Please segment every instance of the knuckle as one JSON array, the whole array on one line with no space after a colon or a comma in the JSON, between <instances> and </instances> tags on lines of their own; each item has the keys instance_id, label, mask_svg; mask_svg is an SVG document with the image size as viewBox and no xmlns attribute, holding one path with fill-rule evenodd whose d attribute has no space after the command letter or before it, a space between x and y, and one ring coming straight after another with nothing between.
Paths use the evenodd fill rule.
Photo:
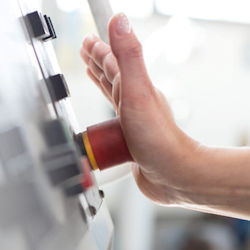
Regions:
<instances>
[{"instance_id":1,"label":"knuckle","mask_svg":"<svg viewBox=\"0 0 250 250\"><path fill-rule=\"evenodd\" d=\"M98 41L96 41L93 45L91 49L91 53L93 57L96 57L99 51L100 42Z\"/></svg>"},{"instance_id":2,"label":"knuckle","mask_svg":"<svg viewBox=\"0 0 250 250\"><path fill-rule=\"evenodd\" d=\"M104 62L106 58L107 57L108 57L110 53L111 55L111 51L110 48L106 47L100 42L96 42L92 49L92 56L99 66L103 67Z\"/></svg>"},{"instance_id":3,"label":"knuckle","mask_svg":"<svg viewBox=\"0 0 250 250\"><path fill-rule=\"evenodd\" d=\"M88 63L89 67L94 68L95 66L95 65L94 61L90 58L89 57Z\"/></svg>"},{"instance_id":4,"label":"knuckle","mask_svg":"<svg viewBox=\"0 0 250 250\"><path fill-rule=\"evenodd\" d=\"M104 68L106 64L107 64L109 59L112 55L111 51L109 50L108 50L104 52L100 59L101 64L103 68Z\"/></svg>"},{"instance_id":5,"label":"knuckle","mask_svg":"<svg viewBox=\"0 0 250 250\"><path fill-rule=\"evenodd\" d=\"M101 73L99 77L99 81L102 83L104 83L104 82L106 79L105 75L102 73Z\"/></svg>"},{"instance_id":6,"label":"knuckle","mask_svg":"<svg viewBox=\"0 0 250 250\"><path fill-rule=\"evenodd\" d=\"M143 57L142 56L142 47L141 43L137 42L139 43L137 43L134 45L128 48L125 52L128 57L139 58Z\"/></svg>"},{"instance_id":7,"label":"knuckle","mask_svg":"<svg viewBox=\"0 0 250 250\"><path fill-rule=\"evenodd\" d=\"M120 72L117 72L115 76L113 77L112 84L115 85L119 83L120 83L121 79L120 74Z\"/></svg>"}]
</instances>

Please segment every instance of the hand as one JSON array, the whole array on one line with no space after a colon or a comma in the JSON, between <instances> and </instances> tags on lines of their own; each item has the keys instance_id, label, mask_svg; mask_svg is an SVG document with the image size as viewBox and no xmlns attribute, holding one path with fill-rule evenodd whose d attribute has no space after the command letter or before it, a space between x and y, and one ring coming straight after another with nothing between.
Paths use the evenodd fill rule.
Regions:
<instances>
[{"instance_id":1,"label":"hand","mask_svg":"<svg viewBox=\"0 0 250 250\"><path fill-rule=\"evenodd\" d=\"M133 173L138 186L147 197L158 203L176 205L196 210L246 219L250 220L250 186L249 182L250 164L250 148L212 148L201 145L186 135L177 127L168 104L162 94L154 88L148 75L143 60L142 47L133 32L127 19L122 13L113 17L109 25L110 47L95 36L87 37L84 41L81 51L81 56L88 66L87 72L90 77L113 104L120 117L121 126L130 152L136 163L133 167Z\"/></svg>"},{"instance_id":2,"label":"hand","mask_svg":"<svg viewBox=\"0 0 250 250\"><path fill-rule=\"evenodd\" d=\"M120 116L121 126L130 152L137 164L133 168L133 172L136 182L143 193L152 200L159 203L168 204L173 204L178 203L177 194L179 189L183 184L183 175L186 179L188 175L185 171L185 165L194 157L194 153L198 144L186 135L177 127L169 106L162 93L155 89L147 73L143 59L142 47L135 35L125 15L119 14L113 17L109 25L109 31L111 47L95 36L88 36L84 41L81 50L81 55L88 67L87 72L89 76L101 90L108 100L113 104L115 109Z\"/></svg>"}]
</instances>

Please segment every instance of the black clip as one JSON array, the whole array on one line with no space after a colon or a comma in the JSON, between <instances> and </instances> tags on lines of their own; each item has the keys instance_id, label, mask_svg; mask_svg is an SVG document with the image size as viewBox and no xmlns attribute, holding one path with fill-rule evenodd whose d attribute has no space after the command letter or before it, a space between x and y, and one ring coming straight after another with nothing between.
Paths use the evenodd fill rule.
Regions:
<instances>
[{"instance_id":1,"label":"black clip","mask_svg":"<svg viewBox=\"0 0 250 250\"><path fill-rule=\"evenodd\" d=\"M48 34L50 35L42 39L45 41L52 39L53 39L57 38L52 22L49 16L48 18L47 15L44 15L44 18L48 28L50 34Z\"/></svg>"},{"instance_id":2,"label":"black clip","mask_svg":"<svg viewBox=\"0 0 250 250\"><path fill-rule=\"evenodd\" d=\"M42 14L37 11L27 14L26 19L28 22L29 26L31 29L33 36L34 37L41 40L46 41L51 40L49 39L54 39L57 37L51 20L50 17L45 16L47 15L42 16Z\"/></svg>"},{"instance_id":3,"label":"black clip","mask_svg":"<svg viewBox=\"0 0 250 250\"><path fill-rule=\"evenodd\" d=\"M55 100L53 101L58 101L69 96L70 95L68 87L65 79L63 75L64 74L55 74L57 75L49 76L49 78L47 80L47 85L50 90L52 93L52 98Z\"/></svg>"}]
</instances>

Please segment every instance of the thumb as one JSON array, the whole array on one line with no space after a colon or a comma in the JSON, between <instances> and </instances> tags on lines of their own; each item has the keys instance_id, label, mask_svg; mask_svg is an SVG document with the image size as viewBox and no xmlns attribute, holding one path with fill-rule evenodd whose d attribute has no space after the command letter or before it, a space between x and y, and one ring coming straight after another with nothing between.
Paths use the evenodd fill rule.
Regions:
<instances>
[{"instance_id":1,"label":"thumb","mask_svg":"<svg viewBox=\"0 0 250 250\"><path fill-rule=\"evenodd\" d=\"M143 58L142 46L135 35L126 16L121 13L121 14L114 15L109 24L109 33L111 49L117 60L120 71L121 77L121 99L123 103L132 102L137 100L141 97L146 97L152 93L153 87L147 73Z\"/></svg>"}]
</instances>

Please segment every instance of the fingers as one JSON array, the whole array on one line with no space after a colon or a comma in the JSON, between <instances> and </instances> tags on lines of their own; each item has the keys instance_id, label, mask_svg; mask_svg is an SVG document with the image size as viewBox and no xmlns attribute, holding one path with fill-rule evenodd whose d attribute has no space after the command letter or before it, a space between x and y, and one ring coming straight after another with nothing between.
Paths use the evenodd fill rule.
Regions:
<instances>
[{"instance_id":1,"label":"fingers","mask_svg":"<svg viewBox=\"0 0 250 250\"><path fill-rule=\"evenodd\" d=\"M103 71L96 65L92 59L88 59L88 71L87 71L89 76L91 75L91 79L98 85L103 85L101 86L105 88L105 93L106 91L109 96L109 99L112 98L112 86L108 80L106 78ZM94 76L94 81L93 79ZM91 74L89 74L90 72Z\"/></svg>"},{"instance_id":2,"label":"fingers","mask_svg":"<svg viewBox=\"0 0 250 250\"><path fill-rule=\"evenodd\" d=\"M80 54L84 62L88 65L90 58L91 57L88 57L86 53L85 53L83 49L81 49L80 52Z\"/></svg>"},{"instance_id":3,"label":"fingers","mask_svg":"<svg viewBox=\"0 0 250 250\"><path fill-rule=\"evenodd\" d=\"M102 91L107 98L111 101L117 111L119 101L119 94L120 90L118 82L120 82L120 78L118 65L116 59L113 54L111 50L110 46L101 41L98 37L92 35L85 38L83 45L80 52L82 58L86 64L87 64L88 68L87 72L89 76ZM113 81L115 86L112 88Z\"/></svg>"},{"instance_id":4,"label":"fingers","mask_svg":"<svg viewBox=\"0 0 250 250\"><path fill-rule=\"evenodd\" d=\"M134 101L135 104L139 103L137 98L146 99L150 96L153 91L153 87L147 73L143 58L142 47L140 43L136 37L130 25L128 20L124 14L118 14L113 17L110 22L109 27L110 44L111 44L112 51L116 58L119 68L121 75L121 96L123 103L130 103Z\"/></svg>"},{"instance_id":5,"label":"fingers","mask_svg":"<svg viewBox=\"0 0 250 250\"><path fill-rule=\"evenodd\" d=\"M118 72L119 71L118 66L116 60L111 51L111 50L110 46L106 44L102 41L100 40L93 45L92 49L89 53L89 55L98 66L104 71L106 76L108 80L112 83L115 76Z\"/></svg>"},{"instance_id":6,"label":"fingers","mask_svg":"<svg viewBox=\"0 0 250 250\"><path fill-rule=\"evenodd\" d=\"M104 75L100 78L100 83L101 85L105 90L109 97L109 99L113 104L112 95L112 86L109 82Z\"/></svg>"},{"instance_id":7,"label":"fingers","mask_svg":"<svg viewBox=\"0 0 250 250\"><path fill-rule=\"evenodd\" d=\"M112 89L110 85L110 89L111 88L110 90L107 86L108 84L111 85L106 81L107 80L102 78L101 80L97 79L94 74L93 74L89 68L88 67L86 71L88 75L91 79L97 86L98 87L99 87L107 99L112 103L113 103L112 94L111 95Z\"/></svg>"},{"instance_id":8,"label":"fingers","mask_svg":"<svg viewBox=\"0 0 250 250\"><path fill-rule=\"evenodd\" d=\"M101 78L104 77L104 74L102 70L93 62L94 61L90 59L88 65L88 67L98 80L100 81Z\"/></svg>"},{"instance_id":9,"label":"fingers","mask_svg":"<svg viewBox=\"0 0 250 250\"><path fill-rule=\"evenodd\" d=\"M94 76L89 68L88 67L86 71L87 73L87 74L96 85L100 88L100 83L99 79L98 79Z\"/></svg>"},{"instance_id":10,"label":"fingers","mask_svg":"<svg viewBox=\"0 0 250 250\"><path fill-rule=\"evenodd\" d=\"M111 51L110 46L105 43L95 36L91 35L86 37L83 43L83 48L82 46L81 54L85 62L88 64L88 58L92 59L95 64L102 70L103 70L106 77L111 84L113 80L116 75L119 71L119 69L116 60Z\"/></svg>"}]
</instances>

